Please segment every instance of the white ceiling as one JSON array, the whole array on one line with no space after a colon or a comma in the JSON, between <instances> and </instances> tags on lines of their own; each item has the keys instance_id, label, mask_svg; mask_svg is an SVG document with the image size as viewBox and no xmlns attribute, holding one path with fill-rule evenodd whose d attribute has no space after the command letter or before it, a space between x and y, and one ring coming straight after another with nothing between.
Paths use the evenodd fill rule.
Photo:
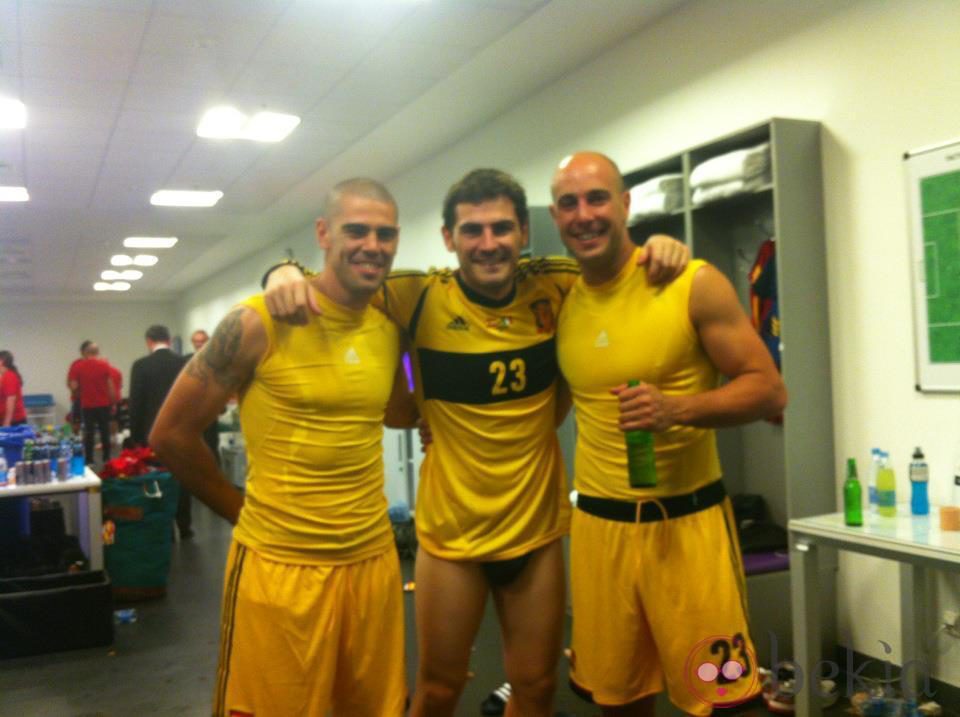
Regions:
<instances>
[{"instance_id":1,"label":"white ceiling","mask_svg":"<svg viewBox=\"0 0 960 717\"><path fill-rule=\"evenodd\" d=\"M32 200L24 204L0 203L0 297L91 296L93 283L129 235L176 235L181 240L121 298L168 298L243 256L313 221L320 196L337 180L359 174L389 179L441 150L508 108L680 4L684 0L0 0L0 96L19 98L27 105L29 118L26 130L0 130L0 185L26 185ZM280 145L198 139L194 130L204 109L224 102L248 111L263 108L300 115L303 123ZM159 188L220 189L226 194L215 209L152 208L148 197Z\"/></svg>"}]
</instances>

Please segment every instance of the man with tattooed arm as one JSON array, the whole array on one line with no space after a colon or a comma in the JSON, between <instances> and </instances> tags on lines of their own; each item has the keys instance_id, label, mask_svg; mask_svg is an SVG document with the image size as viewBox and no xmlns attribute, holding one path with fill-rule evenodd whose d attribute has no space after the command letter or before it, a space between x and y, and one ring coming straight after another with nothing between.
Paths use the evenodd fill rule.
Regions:
<instances>
[{"instance_id":1,"label":"man with tattooed arm","mask_svg":"<svg viewBox=\"0 0 960 717\"><path fill-rule=\"evenodd\" d=\"M371 179L353 179L338 184L328 195L315 231L326 256L324 271L310 280L323 309L304 330L273 321L260 294L245 300L223 319L208 344L184 368L158 416L149 440L161 458L194 495L235 526L226 568L221 621L221 647L212 714L288 714L363 717L402 715L405 703L403 613L399 567L383 489L382 425L408 425L397 326L368 304L389 273L398 243L397 206L387 189ZM202 435L234 392L240 395L240 417L248 453L249 471L244 495L226 480Z\"/></svg>"}]
</instances>

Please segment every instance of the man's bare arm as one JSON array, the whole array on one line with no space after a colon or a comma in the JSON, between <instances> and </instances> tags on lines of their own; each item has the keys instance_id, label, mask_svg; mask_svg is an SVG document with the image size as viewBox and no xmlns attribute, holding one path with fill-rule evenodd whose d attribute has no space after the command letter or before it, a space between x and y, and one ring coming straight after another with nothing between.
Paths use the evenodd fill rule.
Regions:
<instances>
[{"instance_id":1,"label":"man's bare arm","mask_svg":"<svg viewBox=\"0 0 960 717\"><path fill-rule=\"evenodd\" d=\"M208 343L182 370L159 412L149 438L150 444L179 481L199 499L235 525L243 504L243 495L227 479L220 469L212 452L203 439L203 432L217 417L230 397L247 386L267 347L267 336L261 320L253 309L240 307L233 310L222 320Z\"/></svg>"},{"instance_id":2,"label":"man's bare arm","mask_svg":"<svg viewBox=\"0 0 960 717\"><path fill-rule=\"evenodd\" d=\"M733 286L719 270L708 265L699 270L693 280L689 308L690 317L705 351L712 362L729 381L718 388L698 394L682 396L665 396L654 386L645 383L637 387L618 386L613 390L620 398L620 426L622 430L638 429L661 431L675 425L718 427L741 424L778 414L786 406L787 394L781 377L769 353L741 307Z\"/></svg>"}]
</instances>

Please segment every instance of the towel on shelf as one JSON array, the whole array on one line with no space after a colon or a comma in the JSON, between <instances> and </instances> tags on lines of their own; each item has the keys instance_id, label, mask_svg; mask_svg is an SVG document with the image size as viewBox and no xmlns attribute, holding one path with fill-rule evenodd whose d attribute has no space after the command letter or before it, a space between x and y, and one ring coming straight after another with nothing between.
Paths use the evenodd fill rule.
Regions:
<instances>
[{"instance_id":1,"label":"towel on shelf","mask_svg":"<svg viewBox=\"0 0 960 717\"><path fill-rule=\"evenodd\" d=\"M666 174L652 178L630 188L630 214L627 221L631 226L644 219L668 214L675 211L683 205L683 178L681 174Z\"/></svg>"},{"instance_id":2,"label":"towel on shelf","mask_svg":"<svg viewBox=\"0 0 960 717\"><path fill-rule=\"evenodd\" d=\"M627 223L632 226L643 219L665 215L677 210L682 204L682 196L678 193L655 192L657 193L648 194L636 199L631 196L630 212Z\"/></svg>"},{"instance_id":3,"label":"towel on shelf","mask_svg":"<svg viewBox=\"0 0 960 717\"><path fill-rule=\"evenodd\" d=\"M645 196L658 193L675 193L682 194L683 182L683 178L681 174L678 173L674 174L666 174L657 176L645 181L630 188L631 202Z\"/></svg>"},{"instance_id":4,"label":"towel on shelf","mask_svg":"<svg viewBox=\"0 0 960 717\"><path fill-rule=\"evenodd\" d=\"M694 188L691 201L694 206L699 206L714 201L736 195L751 192L770 182L770 177L766 173L746 180L740 179Z\"/></svg>"},{"instance_id":5,"label":"towel on shelf","mask_svg":"<svg viewBox=\"0 0 960 717\"><path fill-rule=\"evenodd\" d=\"M769 143L764 143L754 147L730 152L707 160L697 165L690 174L690 184L694 188L740 180L748 180L767 173L770 168L770 160Z\"/></svg>"}]
</instances>

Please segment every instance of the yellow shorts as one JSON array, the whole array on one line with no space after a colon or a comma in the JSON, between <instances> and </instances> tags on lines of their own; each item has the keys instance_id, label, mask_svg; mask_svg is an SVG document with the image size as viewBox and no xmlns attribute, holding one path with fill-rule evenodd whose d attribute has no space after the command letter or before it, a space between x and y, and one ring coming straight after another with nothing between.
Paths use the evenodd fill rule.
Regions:
<instances>
[{"instance_id":1,"label":"yellow shorts","mask_svg":"<svg viewBox=\"0 0 960 717\"><path fill-rule=\"evenodd\" d=\"M401 579L396 551L391 549L378 556L355 563L333 566L299 565L271 561L235 541L231 545L226 567L221 624L221 644L213 711L214 717L266 717L277 715L367 717L398 717L404 713L406 694L404 659L404 621Z\"/></svg>"},{"instance_id":2,"label":"yellow shorts","mask_svg":"<svg viewBox=\"0 0 960 717\"><path fill-rule=\"evenodd\" d=\"M617 522L574 510L571 545L571 571L573 626L571 679L575 687L590 694L597 705L621 706L662 691L665 683L672 703L689 714L710 715L713 706L732 705L751 699L760 692L754 648L747 631L746 594L742 566L729 499L721 504L674 519L642 523Z\"/></svg>"}]
</instances>

